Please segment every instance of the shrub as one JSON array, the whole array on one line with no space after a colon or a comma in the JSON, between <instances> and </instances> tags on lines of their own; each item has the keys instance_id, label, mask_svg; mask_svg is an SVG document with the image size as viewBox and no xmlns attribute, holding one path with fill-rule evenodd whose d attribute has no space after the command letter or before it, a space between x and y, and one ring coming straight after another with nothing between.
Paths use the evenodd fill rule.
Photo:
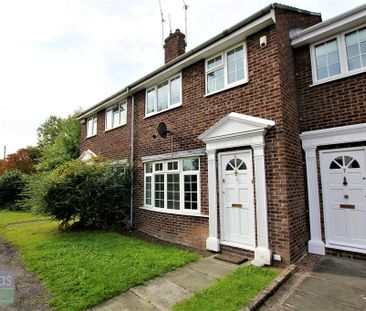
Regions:
<instances>
[{"instance_id":1,"label":"shrub","mask_svg":"<svg viewBox=\"0 0 366 311\"><path fill-rule=\"evenodd\" d=\"M22 209L22 205L17 203L21 197L21 193L25 185L25 178L24 174L19 171L9 171L0 177L0 209L9 209L13 210Z\"/></svg>"},{"instance_id":2,"label":"shrub","mask_svg":"<svg viewBox=\"0 0 366 311\"><path fill-rule=\"evenodd\" d=\"M21 203L25 209L29 210L36 214L46 214L46 210L45 197L50 187L52 182L57 179L58 175L58 170L56 169L51 171L45 172L38 172L34 174L27 177L26 180L25 186L22 192L22 199Z\"/></svg>"},{"instance_id":3,"label":"shrub","mask_svg":"<svg viewBox=\"0 0 366 311\"><path fill-rule=\"evenodd\" d=\"M51 215L55 220L60 221L62 225L66 225L71 221L75 221L79 226L101 229L120 229L126 226L129 218L130 198L130 167L128 164L116 165L107 162L102 164L90 162L88 164L78 161L70 161L58 170L56 178L51 178L49 183L45 189L43 200L41 203L45 212Z\"/></svg>"}]
</instances>

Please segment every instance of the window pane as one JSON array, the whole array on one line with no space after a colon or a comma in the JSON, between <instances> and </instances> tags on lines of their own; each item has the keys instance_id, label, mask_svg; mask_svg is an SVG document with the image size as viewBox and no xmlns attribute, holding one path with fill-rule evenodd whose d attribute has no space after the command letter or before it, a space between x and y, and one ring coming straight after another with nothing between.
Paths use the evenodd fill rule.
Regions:
<instances>
[{"instance_id":1,"label":"window pane","mask_svg":"<svg viewBox=\"0 0 366 311\"><path fill-rule=\"evenodd\" d=\"M147 114L155 112L155 90L152 90L147 93L147 110L146 108Z\"/></svg>"},{"instance_id":2,"label":"window pane","mask_svg":"<svg viewBox=\"0 0 366 311\"><path fill-rule=\"evenodd\" d=\"M184 159L183 162L183 170L186 171L195 171L199 170L199 160L198 158L194 158L192 159Z\"/></svg>"},{"instance_id":3,"label":"window pane","mask_svg":"<svg viewBox=\"0 0 366 311\"><path fill-rule=\"evenodd\" d=\"M181 99L180 97L181 91L181 81L180 77L179 77L172 79L170 83L170 106L180 103Z\"/></svg>"},{"instance_id":4,"label":"window pane","mask_svg":"<svg viewBox=\"0 0 366 311\"><path fill-rule=\"evenodd\" d=\"M92 119L88 119L87 122L87 137L92 136Z\"/></svg>"},{"instance_id":5,"label":"window pane","mask_svg":"<svg viewBox=\"0 0 366 311\"><path fill-rule=\"evenodd\" d=\"M329 66L329 76L332 76L340 73L340 67L339 63L336 63Z\"/></svg>"},{"instance_id":6,"label":"window pane","mask_svg":"<svg viewBox=\"0 0 366 311\"><path fill-rule=\"evenodd\" d=\"M155 184L154 182L155 188L155 207L162 208L164 208L164 175L158 174L160 175L155 175Z\"/></svg>"},{"instance_id":7,"label":"window pane","mask_svg":"<svg viewBox=\"0 0 366 311\"><path fill-rule=\"evenodd\" d=\"M113 120L112 127L116 127L116 126L120 125L121 122L120 117L120 112L119 107L117 107L113 109Z\"/></svg>"},{"instance_id":8,"label":"window pane","mask_svg":"<svg viewBox=\"0 0 366 311\"><path fill-rule=\"evenodd\" d=\"M349 70L352 70L360 68L361 66L360 58L358 56L350 59L348 59L348 64Z\"/></svg>"},{"instance_id":9,"label":"window pane","mask_svg":"<svg viewBox=\"0 0 366 311\"><path fill-rule=\"evenodd\" d=\"M197 186L197 182L198 180L197 175L185 175L184 178L184 208L186 209L193 210L197 210L198 206L197 201L198 203L197 195L198 197Z\"/></svg>"},{"instance_id":10,"label":"window pane","mask_svg":"<svg viewBox=\"0 0 366 311\"><path fill-rule=\"evenodd\" d=\"M150 163L146 163L145 165L145 169L146 173L152 173L152 164Z\"/></svg>"},{"instance_id":11,"label":"window pane","mask_svg":"<svg viewBox=\"0 0 366 311\"><path fill-rule=\"evenodd\" d=\"M179 190L180 180L180 175L178 174L168 174L167 177L167 208L170 209L179 210L180 208L180 194Z\"/></svg>"},{"instance_id":12,"label":"window pane","mask_svg":"<svg viewBox=\"0 0 366 311\"><path fill-rule=\"evenodd\" d=\"M172 162L168 162L168 170L178 170L178 162L176 161Z\"/></svg>"},{"instance_id":13,"label":"window pane","mask_svg":"<svg viewBox=\"0 0 366 311\"><path fill-rule=\"evenodd\" d=\"M106 113L106 129L111 129L112 127L112 110L108 110Z\"/></svg>"},{"instance_id":14,"label":"window pane","mask_svg":"<svg viewBox=\"0 0 366 311\"><path fill-rule=\"evenodd\" d=\"M209 70L214 68L220 65L222 65L222 56L220 55L212 59L210 59L207 63L207 69Z\"/></svg>"},{"instance_id":15,"label":"window pane","mask_svg":"<svg viewBox=\"0 0 366 311\"><path fill-rule=\"evenodd\" d=\"M163 163L155 163L155 171L163 171Z\"/></svg>"},{"instance_id":16,"label":"window pane","mask_svg":"<svg viewBox=\"0 0 366 311\"><path fill-rule=\"evenodd\" d=\"M207 92L210 93L214 91L219 90L224 88L224 69L222 68L208 74L207 77Z\"/></svg>"},{"instance_id":17,"label":"window pane","mask_svg":"<svg viewBox=\"0 0 366 311\"><path fill-rule=\"evenodd\" d=\"M228 84L244 79L244 57L243 48L242 46L228 52L227 55L227 63L228 79Z\"/></svg>"},{"instance_id":18,"label":"window pane","mask_svg":"<svg viewBox=\"0 0 366 311\"><path fill-rule=\"evenodd\" d=\"M340 73L339 57L339 53L338 48L337 39L333 39L316 46L315 47L315 58L316 62L317 78L320 80Z\"/></svg>"},{"instance_id":19,"label":"window pane","mask_svg":"<svg viewBox=\"0 0 366 311\"><path fill-rule=\"evenodd\" d=\"M150 205L151 205L151 176L146 176L145 179L146 177L145 190L145 204Z\"/></svg>"},{"instance_id":20,"label":"window pane","mask_svg":"<svg viewBox=\"0 0 366 311\"><path fill-rule=\"evenodd\" d=\"M358 44L357 44L347 47L347 52L348 58L355 57L353 56L358 56L360 54L359 49L359 48Z\"/></svg>"},{"instance_id":21,"label":"window pane","mask_svg":"<svg viewBox=\"0 0 366 311\"><path fill-rule=\"evenodd\" d=\"M97 118L96 116L93 120L93 135L96 135L97 133Z\"/></svg>"},{"instance_id":22,"label":"window pane","mask_svg":"<svg viewBox=\"0 0 366 311\"><path fill-rule=\"evenodd\" d=\"M157 97L158 95L157 106L157 111L161 111L167 109L168 107L168 101L169 89L168 82L163 83L158 86L158 90Z\"/></svg>"}]
</instances>

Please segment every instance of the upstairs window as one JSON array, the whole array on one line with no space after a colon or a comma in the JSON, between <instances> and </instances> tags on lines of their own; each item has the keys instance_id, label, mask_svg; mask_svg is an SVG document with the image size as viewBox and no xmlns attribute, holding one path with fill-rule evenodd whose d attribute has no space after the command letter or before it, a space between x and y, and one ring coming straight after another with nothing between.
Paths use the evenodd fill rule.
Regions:
<instances>
[{"instance_id":1,"label":"upstairs window","mask_svg":"<svg viewBox=\"0 0 366 311\"><path fill-rule=\"evenodd\" d=\"M108 130L124 125L127 123L127 103L126 101L122 103L121 103L106 110L106 116L105 129Z\"/></svg>"},{"instance_id":2,"label":"upstairs window","mask_svg":"<svg viewBox=\"0 0 366 311\"><path fill-rule=\"evenodd\" d=\"M329 81L366 71L366 27L365 27L341 33L332 38L323 41L319 43L314 44L310 46L312 64L313 78L313 83L315 84Z\"/></svg>"},{"instance_id":3,"label":"upstairs window","mask_svg":"<svg viewBox=\"0 0 366 311\"><path fill-rule=\"evenodd\" d=\"M225 51L216 56L206 60L206 94L211 94L240 84L246 82L247 78L246 73L246 53L245 46L246 45L242 44L238 46Z\"/></svg>"},{"instance_id":4,"label":"upstairs window","mask_svg":"<svg viewBox=\"0 0 366 311\"><path fill-rule=\"evenodd\" d=\"M334 39L315 46L316 70L318 80L336 75L340 73L340 61L339 56L338 43L336 39Z\"/></svg>"},{"instance_id":5,"label":"upstairs window","mask_svg":"<svg viewBox=\"0 0 366 311\"><path fill-rule=\"evenodd\" d=\"M349 70L353 70L363 68L361 67L366 67L366 27L346 34L345 38L346 42L347 58L347 62Z\"/></svg>"},{"instance_id":6,"label":"upstairs window","mask_svg":"<svg viewBox=\"0 0 366 311\"><path fill-rule=\"evenodd\" d=\"M181 75L179 75L171 78L147 90L146 95L146 102L145 115L148 116L152 115L177 107L181 105Z\"/></svg>"},{"instance_id":7,"label":"upstairs window","mask_svg":"<svg viewBox=\"0 0 366 311\"><path fill-rule=\"evenodd\" d=\"M87 138L94 136L97 134L97 116L94 116L87 119Z\"/></svg>"}]
</instances>

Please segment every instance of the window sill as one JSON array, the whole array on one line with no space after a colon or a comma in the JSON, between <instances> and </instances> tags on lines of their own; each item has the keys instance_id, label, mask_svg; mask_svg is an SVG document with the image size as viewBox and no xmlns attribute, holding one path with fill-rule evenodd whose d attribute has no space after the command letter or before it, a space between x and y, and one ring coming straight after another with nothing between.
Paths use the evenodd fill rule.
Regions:
<instances>
[{"instance_id":1,"label":"window sill","mask_svg":"<svg viewBox=\"0 0 366 311\"><path fill-rule=\"evenodd\" d=\"M208 219L209 215L202 214L199 212L190 212L178 210L170 210L153 207L145 206L141 206L143 207L139 207L140 209L157 212L169 214L181 215L186 216L204 217Z\"/></svg>"},{"instance_id":2,"label":"window sill","mask_svg":"<svg viewBox=\"0 0 366 311\"><path fill-rule=\"evenodd\" d=\"M126 123L124 124L122 124L117 126L110 129L105 129L105 132L107 132L111 131L115 129L117 129L126 125L128 124Z\"/></svg>"},{"instance_id":3,"label":"window sill","mask_svg":"<svg viewBox=\"0 0 366 311\"><path fill-rule=\"evenodd\" d=\"M163 113L174 109L182 106L182 103L180 103L180 104L172 106L167 109L154 113L153 113L146 115L145 115L144 119L146 119L157 115Z\"/></svg>"},{"instance_id":4,"label":"window sill","mask_svg":"<svg viewBox=\"0 0 366 311\"><path fill-rule=\"evenodd\" d=\"M317 81L310 85L309 87L313 87L327 83L345 78L353 76L364 73L366 72L366 67L364 68L352 71L349 71L345 73L334 76L333 77L322 80Z\"/></svg>"},{"instance_id":5,"label":"window sill","mask_svg":"<svg viewBox=\"0 0 366 311\"><path fill-rule=\"evenodd\" d=\"M205 97L208 97L216 94L233 88L247 83L249 82L249 79L244 79L246 80L243 80L237 83L229 85L222 89L214 91L215 92L207 93L203 96Z\"/></svg>"},{"instance_id":6,"label":"window sill","mask_svg":"<svg viewBox=\"0 0 366 311\"><path fill-rule=\"evenodd\" d=\"M97 136L97 134L89 136L88 136L84 139L89 139Z\"/></svg>"}]
</instances>

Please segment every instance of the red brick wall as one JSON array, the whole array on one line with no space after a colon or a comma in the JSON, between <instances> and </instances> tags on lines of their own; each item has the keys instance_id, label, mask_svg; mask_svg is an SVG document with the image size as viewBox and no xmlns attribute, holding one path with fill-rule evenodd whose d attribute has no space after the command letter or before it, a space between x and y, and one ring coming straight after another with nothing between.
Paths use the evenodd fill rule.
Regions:
<instances>
[{"instance_id":1,"label":"red brick wall","mask_svg":"<svg viewBox=\"0 0 366 311\"><path fill-rule=\"evenodd\" d=\"M130 140L131 108L130 101L128 101L127 108L127 124L117 128L105 132L105 110L98 113L97 130L97 135L93 137L86 138L86 121L81 127L81 139L80 148L81 152L85 151L89 149L98 155L106 159L130 159Z\"/></svg>"},{"instance_id":2,"label":"red brick wall","mask_svg":"<svg viewBox=\"0 0 366 311\"><path fill-rule=\"evenodd\" d=\"M300 14L292 11L280 10L276 10L277 31L278 43L278 52L280 76L282 110L283 114L282 121L284 125L284 144L281 146L282 156L285 160L285 164L280 167L286 177L283 187L283 197L281 205L278 209L279 213L288 213L288 218L284 217L281 224L282 228L277 230L286 230L285 235L290 244L288 245L292 262L299 258L306 250L306 244L308 237L307 217L305 201L305 195L304 172L302 164L302 155L301 142L299 136L300 132L299 113L297 98L295 75L295 60L288 33L291 29L308 27L321 21L320 16L309 16Z\"/></svg>"},{"instance_id":3,"label":"red brick wall","mask_svg":"<svg viewBox=\"0 0 366 311\"><path fill-rule=\"evenodd\" d=\"M298 100L300 108L301 124L301 131L305 131L349 125L366 122L366 73L364 73L322 84L310 87L312 85L311 66L309 47L307 46L296 49L296 71L298 94Z\"/></svg>"}]
</instances>

